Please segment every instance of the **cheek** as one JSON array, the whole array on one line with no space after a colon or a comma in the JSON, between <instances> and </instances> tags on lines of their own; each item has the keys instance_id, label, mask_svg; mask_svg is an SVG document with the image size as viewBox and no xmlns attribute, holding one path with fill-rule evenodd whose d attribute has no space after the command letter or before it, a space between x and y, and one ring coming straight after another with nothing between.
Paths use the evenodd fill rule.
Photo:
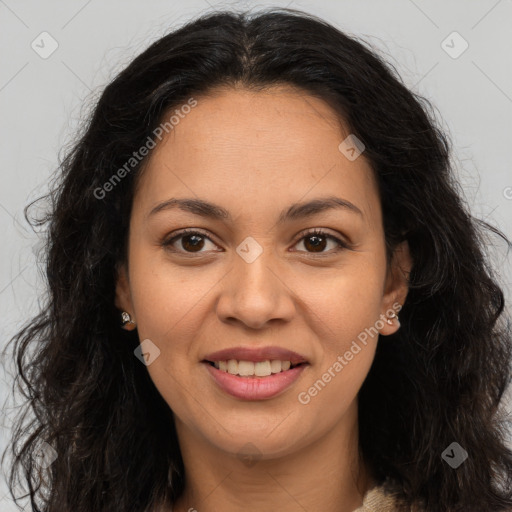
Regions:
<instances>
[{"instance_id":1,"label":"cheek","mask_svg":"<svg viewBox=\"0 0 512 512\"><path fill-rule=\"evenodd\" d=\"M318 335L321 342L321 356L317 364L312 367L311 377L308 382L312 387L305 391L311 398L318 396L317 405L327 405L333 399L339 407L345 407L354 399L372 364L378 339L378 331L382 326L380 317L382 296L383 269L375 263L363 267L355 266L348 271L340 271L335 279L329 279L329 283L321 293L309 294L308 302L313 310L308 319L315 323L310 327Z\"/></svg>"},{"instance_id":2,"label":"cheek","mask_svg":"<svg viewBox=\"0 0 512 512\"><path fill-rule=\"evenodd\" d=\"M378 287L354 287L352 290L347 286L332 292L338 292L337 301L327 299L317 304L317 314L313 315L318 325L312 328L318 333L322 333L321 342L320 359L311 368L310 374L298 397L299 402L316 411L323 416L322 422L329 424L333 422L349 408L355 399L371 367L375 354L378 338L379 304Z\"/></svg>"},{"instance_id":3,"label":"cheek","mask_svg":"<svg viewBox=\"0 0 512 512\"><path fill-rule=\"evenodd\" d=\"M213 289L222 277L221 270L206 266L181 266L171 264L162 252L155 255L153 251L135 251L130 262L132 301L137 314L140 336L164 340L180 338L185 334L182 332L204 307L203 302L207 300L209 291ZM175 330L179 330L182 336L176 337L171 335Z\"/></svg>"},{"instance_id":4,"label":"cheek","mask_svg":"<svg viewBox=\"0 0 512 512\"><path fill-rule=\"evenodd\" d=\"M375 352L375 347L369 345L365 346L358 342L358 349L349 350L340 355L340 359L336 358L332 360L312 376L309 386L302 389L298 397L299 402L303 405L305 413L308 409L321 425L331 425L335 423L349 411L355 405L358 393L370 369ZM351 360L347 358L347 352L351 354Z\"/></svg>"},{"instance_id":5,"label":"cheek","mask_svg":"<svg viewBox=\"0 0 512 512\"><path fill-rule=\"evenodd\" d=\"M318 332L320 326L324 325L323 334L329 342L325 348L327 352L344 352L350 344L351 340L356 339L360 333L374 326L381 313L383 292L384 268L372 258L363 265L352 265L335 273L330 273L323 282L316 278L316 291L309 289L302 294L314 314L309 316L318 326L314 329Z\"/></svg>"},{"instance_id":6,"label":"cheek","mask_svg":"<svg viewBox=\"0 0 512 512\"><path fill-rule=\"evenodd\" d=\"M203 397L208 395L210 389L202 387L205 382L197 378L197 372L191 372L183 367L179 363L170 369L167 361L163 360L166 356L162 353L162 357L147 367L151 380L161 396L177 418L192 430L200 432L202 428L212 429L211 435L215 435L214 430L223 426L217 418L217 414L208 411L209 407L203 402ZM202 418L209 418L209 425L201 427Z\"/></svg>"}]
</instances>

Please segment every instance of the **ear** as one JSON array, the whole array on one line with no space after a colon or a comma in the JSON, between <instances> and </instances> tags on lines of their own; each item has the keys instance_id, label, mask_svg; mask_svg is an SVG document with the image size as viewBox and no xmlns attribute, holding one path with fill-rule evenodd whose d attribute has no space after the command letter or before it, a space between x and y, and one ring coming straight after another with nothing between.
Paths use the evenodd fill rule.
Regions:
<instances>
[{"instance_id":1,"label":"ear","mask_svg":"<svg viewBox=\"0 0 512 512\"><path fill-rule=\"evenodd\" d=\"M121 263L115 266L117 275L116 282L115 305L119 310L128 312L134 320L134 314L129 283L127 268L125 263Z\"/></svg>"},{"instance_id":2,"label":"ear","mask_svg":"<svg viewBox=\"0 0 512 512\"><path fill-rule=\"evenodd\" d=\"M410 255L409 246L407 241L402 241L395 249L392 256L390 267L387 274L382 304L381 318L384 324L383 328L379 330L380 334L385 335L389 335L395 333L400 327L400 321L395 317L391 318L392 322L390 325L386 320L393 312L398 316L400 311L404 304L409 290L409 277L413 263Z\"/></svg>"}]
</instances>

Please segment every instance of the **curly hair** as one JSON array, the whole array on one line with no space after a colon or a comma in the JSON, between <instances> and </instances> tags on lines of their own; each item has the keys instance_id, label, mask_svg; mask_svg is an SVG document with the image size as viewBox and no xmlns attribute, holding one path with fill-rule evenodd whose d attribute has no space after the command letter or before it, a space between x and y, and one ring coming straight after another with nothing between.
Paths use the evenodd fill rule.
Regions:
<instances>
[{"instance_id":1,"label":"curly hair","mask_svg":"<svg viewBox=\"0 0 512 512\"><path fill-rule=\"evenodd\" d=\"M33 510L51 512L149 511L159 503L173 503L184 490L184 469L172 413L133 352L140 343L136 333L119 329L119 313L114 304L118 264L126 261L128 230L136 181L149 157L142 158L103 198L98 192L152 135L166 114L192 96L207 95L215 86L240 86L257 91L274 85L289 84L330 103L343 123L365 144L365 155L378 180L388 259L399 242L407 240L414 264L409 277L409 293L401 311L401 328L378 346L373 364L358 395L360 452L373 469L377 482L399 493L401 511L421 504L427 512L502 512L512 506L512 453L507 444L509 425L498 405L511 378L512 335L504 304L504 295L485 249L491 234L511 243L499 229L471 215L454 175L449 136L439 128L431 102L407 88L397 71L366 42L346 34L325 21L295 9L270 9L251 14L226 11L206 14L187 23L150 45L107 85L73 145L59 161L59 169L48 196L52 208L37 222L48 225L45 251L45 281L48 291L39 313L12 338L17 383L26 401L12 434L13 458L9 482L12 496L15 479L23 472ZM442 459L441 454L455 440L470 454L467 460L455 471ZM43 441L56 450L57 457L45 472L33 460ZM29 221L30 203L24 210Z\"/></svg>"}]
</instances>

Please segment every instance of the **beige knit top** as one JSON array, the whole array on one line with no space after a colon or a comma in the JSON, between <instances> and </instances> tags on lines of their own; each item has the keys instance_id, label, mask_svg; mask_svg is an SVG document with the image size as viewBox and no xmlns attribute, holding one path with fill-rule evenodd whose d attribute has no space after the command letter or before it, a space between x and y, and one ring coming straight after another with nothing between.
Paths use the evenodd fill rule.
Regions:
<instances>
[{"instance_id":1,"label":"beige knit top","mask_svg":"<svg viewBox=\"0 0 512 512\"><path fill-rule=\"evenodd\" d=\"M395 500L393 496L389 494L384 494L382 486L376 486L367 491L363 498L363 505L352 512L395 512L394 506ZM173 512L172 508L170 512Z\"/></svg>"},{"instance_id":2,"label":"beige knit top","mask_svg":"<svg viewBox=\"0 0 512 512\"><path fill-rule=\"evenodd\" d=\"M354 512L394 512L395 498L390 494L385 494L382 486L376 486L366 492L363 498L363 505L357 508Z\"/></svg>"}]
</instances>

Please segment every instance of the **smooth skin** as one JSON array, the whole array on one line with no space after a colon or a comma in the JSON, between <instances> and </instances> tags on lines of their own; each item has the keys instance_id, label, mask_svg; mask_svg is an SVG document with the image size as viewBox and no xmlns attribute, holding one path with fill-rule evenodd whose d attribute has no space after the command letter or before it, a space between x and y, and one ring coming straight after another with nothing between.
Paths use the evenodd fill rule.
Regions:
<instances>
[{"instance_id":1,"label":"smooth skin","mask_svg":"<svg viewBox=\"0 0 512 512\"><path fill-rule=\"evenodd\" d=\"M263 510L349 512L361 505L364 493L375 484L369 466L358 458L358 392L371 366L379 336L370 337L363 348L306 405L298 400L349 348L360 332L375 325L396 304L404 304L411 261L406 241L399 246L387 268L381 207L375 176L363 154L352 162L337 149L348 134L333 109L324 101L285 84L256 92L240 87L219 88L197 99L198 103L152 151L136 189L130 222L128 264L119 268L115 305L136 319L140 341L150 339L161 354L146 367L156 387L173 412L186 472L186 490L174 506L174 512L197 510L201 512L259 512ZM230 396L218 387L202 362L208 353L234 346L264 347L280 346L304 355L309 363L296 382L281 394L268 400L247 401ZM362 213L346 208L330 209L309 217L278 223L280 213L294 203L336 196L354 204ZM207 218L174 207L149 215L153 207L172 198L202 199L222 207L231 214L232 220ZM249 235L262 247L262 254L249 264L235 250ZM342 248L331 238L313 239L305 233L316 228L349 244L349 248ZM379 323L379 335L386 336L400 328L398 321ZM179 229L196 228L204 234L180 237L165 246ZM252 449L256 455L250 464L239 453Z\"/></svg>"}]
</instances>

